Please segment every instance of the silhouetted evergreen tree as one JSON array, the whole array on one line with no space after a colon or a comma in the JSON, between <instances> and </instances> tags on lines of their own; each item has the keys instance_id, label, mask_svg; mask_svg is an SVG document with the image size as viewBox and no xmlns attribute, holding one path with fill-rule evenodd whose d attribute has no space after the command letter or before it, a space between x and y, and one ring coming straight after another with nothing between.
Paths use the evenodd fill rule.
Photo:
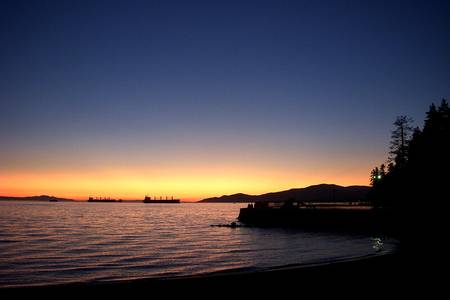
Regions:
<instances>
[{"instance_id":1,"label":"silhouetted evergreen tree","mask_svg":"<svg viewBox=\"0 0 450 300\"><path fill-rule=\"evenodd\" d=\"M389 160L395 162L399 166L403 166L406 162L408 158L408 146L413 128L412 129L411 123L413 122L412 118L405 116L399 116L394 123L394 129L391 134L390 151L390 155Z\"/></svg>"}]
</instances>

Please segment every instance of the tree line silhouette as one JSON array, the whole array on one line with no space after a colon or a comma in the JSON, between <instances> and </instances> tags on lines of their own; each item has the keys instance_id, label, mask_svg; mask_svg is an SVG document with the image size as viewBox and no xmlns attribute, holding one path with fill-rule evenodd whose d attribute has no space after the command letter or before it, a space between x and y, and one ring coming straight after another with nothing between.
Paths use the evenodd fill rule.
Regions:
<instances>
[{"instance_id":1,"label":"tree line silhouette","mask_svg":"<svg viewBox=\"0 0 450 300\"><path fill-rule=\"evenodd\" d=\"M400 116L395 120L391 138L389 157L386 164L374 168L371 172L370 177L372 188L369 194L370 199L375 208L392 210L396 220L396 228L406 240L415 238L426 230L441 230L447 218L450 186L449 178L450 166L450 122L448 102L444 98L437 108L433 103L427 112L423 128L412 128L412 118ZM431 236L428 232L426 236Z\"/></svg>"}]
</instances>

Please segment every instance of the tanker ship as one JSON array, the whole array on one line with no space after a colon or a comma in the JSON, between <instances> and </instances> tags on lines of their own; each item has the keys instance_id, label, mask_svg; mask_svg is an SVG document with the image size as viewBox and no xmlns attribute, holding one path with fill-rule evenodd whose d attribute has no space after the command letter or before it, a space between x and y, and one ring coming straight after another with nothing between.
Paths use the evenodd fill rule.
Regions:
<instances>
[{"instance_id":1,"label":"tanker ship","mask_svg":"<svg viewBox=\"0 0 450 300\"><path fill-rule=\"evenodd\" d=\"M180 203L180 199L174 199L172 196L171 199L168 199L168 197L164 197L166 198L164 199L163 200L161 196L158 200L155 196L152 200L152 198L148 196L145 196L143 203Z\"/></svg>"}]
</instances>

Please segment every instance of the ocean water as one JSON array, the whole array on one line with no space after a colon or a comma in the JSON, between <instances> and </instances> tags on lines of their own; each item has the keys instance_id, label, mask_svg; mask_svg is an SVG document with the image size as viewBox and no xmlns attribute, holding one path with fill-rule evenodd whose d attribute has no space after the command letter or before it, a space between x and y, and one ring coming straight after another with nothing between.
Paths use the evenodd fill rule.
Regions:
<instances>
[{"instance_id":1,"label":"ocean water","mask_svg":"<svg viewBox=\"0 0 450 300\"><path fill-rule=\"evenodd\" d=\"M243 227L235 228L209 226L235 221L240 209L246 204L205 204L191 203L169 204L117 203L25 202L1 201L0 206L0 287L58 284L63 283L109 281L156 277L181 276L236 269L257 270L292 264L311 264L387 253L396 249L396 241L385 237L364 235L305 231L297 229L276 229Z\"/></svg>"}]
</instances>

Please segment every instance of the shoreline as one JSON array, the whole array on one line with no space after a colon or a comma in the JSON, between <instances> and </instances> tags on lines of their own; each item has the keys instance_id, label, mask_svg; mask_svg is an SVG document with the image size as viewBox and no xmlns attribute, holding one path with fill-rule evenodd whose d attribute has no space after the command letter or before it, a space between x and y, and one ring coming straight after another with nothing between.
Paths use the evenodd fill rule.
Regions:
<instances>
[{"instance_id":1,"label":"shoreline","mask_svg":"<svg viewBox=\"0 0 450 300\"><path fill-rule=\"evenodd\" d=\"M402 273L403 259L400 249L388 253L380 254L373 254L361 257L351 258L328 262L307 264L292 264L259 269L240 268L193 275L146 278L99 282L87 282L41 285L8 287L0 288L0 292L18 292L22 291L29 292L62 292L75 291L82 292L125 291L129 290L150 291L162 291L181 288L191 290L210 288L218 288L232 285L234 289L255 285L266 284L280 286L294 284L299 281L311 287L325 284L329 285L342 284L348 281L355 283L362 283L360 279L365 278L364 282L382 272L388 271L389 276L384 278L386 282L396 274Z\"/></svg>"}]
</instances>

